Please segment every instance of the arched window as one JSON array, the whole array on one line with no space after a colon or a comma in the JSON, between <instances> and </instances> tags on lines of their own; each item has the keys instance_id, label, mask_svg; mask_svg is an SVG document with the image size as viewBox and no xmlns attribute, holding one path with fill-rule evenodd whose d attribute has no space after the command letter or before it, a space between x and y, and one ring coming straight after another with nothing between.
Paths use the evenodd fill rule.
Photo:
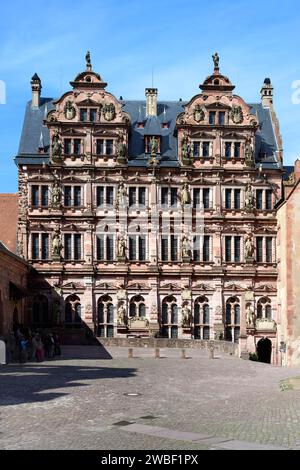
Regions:
<instances>
[{"instance_id":1,"label":"arched window","mask_svg":"<svg viewBox=\"0 0 300 470\"><path fill-rule=\"evenodd\" d=\"M225 330L225 340L231 341L238 342L240 334L240 300L236 297L230 297L226 302Z\"/></svg>"},{"instance_id":2,"label":"arched window","mask_svg":"<svg viewBox=\"0 0 300 470\"><path fill-rule=\"evenodd\" d=\"M199 339L210 340L210 316L209 301L206 296L200 296L195 300L194 307L194 338Z\"/></svg>"},{"instance_id":3,"label":"arched window","mask_svg":"<svg viewBox=\"0 0 300 470\"><path fill-rule=\"evenodd\" d=\"M141 318L146 316L146 312L145 301L144 297L140 295L135 295L130 301L130 308L129 306L130 317L138 316Z\"/></svg>"},{"instance_id":4,"label":"arched window","mask_svg":"<svg viewBox=\"0 0 300 470\"><path fill-rule=\"evenodd\" d=\"M203 324L208 324L209 326L209 308L208 304L205 304L203 307Z\"/></svg>"},{"instance_id":5,"label":"arched window","mask_svg":"<svg viewBox=\"0 0 300 470\"><path fill-rule=\"evenodd\" d=\"M272 314L271 299L268 297L264 297L260 299L259 299L257 303L257 319L267 319L271 320L272 318Z\"/></svg>"},{"instance_id":6,"label":"arched window","mask_svg":"<svg viewBox=\"0 0 300 470\"><path fill-rule=\"evenodd\" d=\"M32 307L32 321L34 326L47 326L49 322L49 305L47 297L43 295L39 295L39 296L35 298Z\"/></svg>"},{"instance_id":7,"label":"arched window","mask_svg":"<svg viewBox=\"0 0 300 470\"><path fill-rule=\"evenodd\" d=\"M98 315L98 325L97 332L98 336L103 337L114 337L114 309L112 299L109 295L105 295L100 297L98 301L97 307Z\"/></svg>"},{"instance_id":8,"label":"arched window","mask_svg":"<svg viewBox=\"0 0 300 470\"><path fill-rule=\"evenodd\" d=\"M65 301L65 326L70 328L73 327L77 328L81 327L81 305L80 300L78 296L74 294L67 297Z\"/></svg>"},{"instance_id":9,"label":"arched window","mask_svg":"<svg viewBox=\"0 0 300 470\"><path fill-rule=\"evenodd\" d=\"M161 336L168 338L178 338L178 309L175 297L173 296L169 296L164 298L162 302L161 328Z\"/></svg>"}]
</instances>

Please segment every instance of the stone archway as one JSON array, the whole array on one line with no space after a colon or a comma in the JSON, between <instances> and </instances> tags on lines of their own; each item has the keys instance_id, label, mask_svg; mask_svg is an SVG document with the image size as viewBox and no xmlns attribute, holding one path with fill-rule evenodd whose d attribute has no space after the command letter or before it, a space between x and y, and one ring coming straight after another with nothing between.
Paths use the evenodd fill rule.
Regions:
<instances>
[{"instance_id":1,"label":"stone archway","mask_svg":"<svg viewBox=\"0 0 300 470\"><path fill-rule=\"evenodd\" d=\"M261 362L267 363L271 363L272 343L270 339L268 338L262 338L258 341L257 346L257 352L258 360Z\"/></svg>"}]
</instances>

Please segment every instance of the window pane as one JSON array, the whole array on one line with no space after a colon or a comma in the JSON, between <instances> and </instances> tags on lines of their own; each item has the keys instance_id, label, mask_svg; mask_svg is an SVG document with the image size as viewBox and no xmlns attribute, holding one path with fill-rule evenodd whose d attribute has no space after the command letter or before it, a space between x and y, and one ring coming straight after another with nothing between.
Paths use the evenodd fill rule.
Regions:
<instances>
[{"instance_id":1,"label":"window pane","mask_svg":"<svg viewBox=\"0 0 300 470\"><path fill-rule=\"evenodd\" d=\"M203 157L209 157L209 142L203 142Z\"/></svg>"},{"instance_id":2,"label":"window pane","mask_svg":"<svg viewBox=\"0 0 300 470\"><path fill-rule=\"evenodd\" d=\"M146 313L145 304L140 304L139 307L139 317L141 318L145 317Z\"/></svg>"},{"instance_id":3,"label":"window pane","mask_svg":"<svg viewBox=\"0 0 300 470\"><path fill-rule=\"evenodd\" d=\"M130 208L131 206L135 206L136 204L136 188L132 187L130 187L129 190L129 204Z\"/></svg>"},{"instance_id":4,"label":"window pane","mask_svg":"<svg viewBox=\"0 0 300 470\"><path fill-rule=\"evenodd\" d=\"M162 261L168 261L168 239L169 238L165 237L161 239L161 255Z\"/></svg>"},{"instance_id":5,"label":"window pane","mask_svg":"<svg viewBox=\"0 0 300 470\"><path fill-rule=\"evenodd\" d=\"M205 324L209 324L210 320L209 319L209 307L206 303L203 308L203 323Z\"/></svg>"},{"instance_id":6,"label":"window pane","mask_svg":"<svg viewBox=\"0 0 300 470\"><path fill-rule=\"evenodd\" d=\"M194 324L199 324L200 322L200 305L198 304L196 304L194 308Z\"/></svg>"},{"instance_id":7,"label":"window pane","mask_svg":"<svg viewBox=\"0 0 300 470\"><path fill-rule=\"evenodd\" d=\"M266 237L266 262L271 263L272 261L272 238L270 237Z\"/></svg>"},{"instance_id":8,"label":"window pane","mask_svg":"<svg viewBox=\"0 0 300 470\"><path fill-rule=\"evenodd\" d=\"M72 204L72 191L71 186L65 186L64 191L64 205L67 206L71 206Z\"/></svg>"},{"instance_id":9,"label":"window pane","mask_svg":"<svg viewBox=\"0 0 300 470\"><path fill-rule=\"evenodd\" d=\"M134 303L130 303L130 317L135 317L136 315L136 304Z\"/></svg>"},{"instance_id":10,"label":"window pane","mask_svg":"<svg viewBox=\"0 0 300 470\"><path fill-rule=\"evenodd\" d=\"M80 111L80 121L82 122L86 122L87 120L87 109L85 108L81 108Z\"/></svg>"},{"instance_id":11,"label":"window pane","mask_svg":"<svg viewBox=\"0 0 300 470\"><path fill-rule=\"evenodd\" d=\"M240 158L240 144L239 142L235 142L234 145L234 158Z\"/></svg>"},{"instance_id":12,"label":"window pane","mask_svg":"<svg viewBox=\"0 0 300 470\"><path fill-rule=\"evenodd\" d=\"M171 188L171 206L176 206L177 204L177 188Z\"/></svg>"},{"instance_id":13,"label":"window pane","mask_svg":"<svg viewBox=\"0 0 300 470\"><path fill-rule=\"evenodd\" d=\"M74 319L75 323L79 323L80 325L81 321L81 305L80 303L76 303L74 307L75 313L75 317Z\"/></svg>"},{"instance_id":14,"label":"window pane","mask_svg":"<svg viewBox=\"0 0 300 470\"><path fill-rule=\"evenodd\" d=\"M240 250L241 238L240 236L236 236L235 238L234 236L234 261L238 263L241 261L240 256Z\"/></svg>"},{"instance_id":15,"label":"window pane","mask_svg":"<svg viewBox=\"0 0 300 470\"><path fill-rule=\"evenodd\" d=\"M113 337L114 335L114 329L113 325L108 325L107 328L107 337Z\"/></svg>"},{"instance_id":16,"label":"window pane","mask_svg":"<svg viewBox=\"0 0 300 470\"><path fill-rule=\"evenodd\" d=\"M168 328L169 327L162 327L161 331L161 335L163 338L167 338L169 337Z\"/></svg>"},{"instance_id":17,"label":"window pane","mask_svg":"<svg viewBox=\"0 0 300 470\"><path fill-rule=\"evenodd\" d=\"M201 261L200 260L200 237L198 236L194 236L194 238L193 243L194 241L193 248L193 260L197 262Z\"/></svg>"},{"instance_id":18,"label":"window pane","mask_svg":"<svg viewBox=\"0 0 300 470\"><path fill-rule=\"evenodd\" d=\"M203 340L209 340L210 338L210 327L206 326L204 326L203 329Z\"/></svg>"},{"instance_id":19,"label":"window pane","mask_svg":"<svg viewBox=\"0 0 300 470\"><path fill-rule=\"evenodd\" d=\"M256 258L257 262L263 262L263 250L262 245L263 247L263 241L262 237L257 237L256 240Z\"/></svg>"},{"instance_id":20,"label":"window pane","mask_svg":"<svg viewBox=\"0 0 300 470\"><path fill-rule=\"evenodd\" d=\"M209 112L209 124L213 125L215 124L215 120L216 112Z\"/></svg>"},{"instance_id":21,"label":"window pane","mask_svg":"<svg viewBox=\"0 0 300 470\"><path fill-rule=\"evenodd\" d=\"M165 302L162 306L162 323L164 324L168 324L168 306Z\"/></svg>"},{"instance_id":22,"label":"window pane","mask_svg":"<svg viewBox=\"0 0 300 470\"><path fill-rule=\"evenodd\" d=\"M201 339L200 333L201 331L200 326L199 328L198 326L194 328L194 338L197 339Z\"/></svg>"},{"instance_id":23,"label":"window pane","mask_svg":"<svg viewBox=\"0 0 300 470\"><path fill-rule=\"evenodd\" d=\"M102 139L98 139L96 143L96 151L97 155L103 155L104 153L104 140Z\"/></svg>"},{"instance_id":24,"label":"window pane","mask_svg":"<svg viewBox=\"0 0 300 470\"><path fill-rule=\"evenodd\" d=\"M95 122L97 118L97 109L90 109L90 120L91 122Z\"/></svg>"},{"instance_id":25,"label":"window pane","mask_svg":"<svg viewBox=\"0 0 300 470\"><path fill-rule=\"evenodd\" d=\"M200 205L200 190L199 188L195 188L193 191L193 207L196 208Z\"/></svg>"},{"instance_id":26,"label":"window pane","mask_svg":"<svg viewBox=\"0 0 300 470\"><path fill-rule=\"evenodd\" d=\"M49 202L49 190L48 186L42 186L42 206L48 206Z\"/></svg>"},{"instance_id":27,"label":"window pane","mask_svg":"<svg viewBox=\"0 0 300 470\"><path fill-rule=\"evenodd\" d=\"M230 236L226 236L225 239L225 256L226 262L230 262L231 260L231 238Z\"/></svg>"},{"instance_id":28,"label":"window pane","mask_svg":"<svg viewBox=\"0 0 300 470\"><path fill-rule=\"evenodd\" d=\"M47 234L42 234L42 259L49 259L49 235Z\"/></svg>"},{"instance_id":29,"label":"window pane","mask_svg":"<svg viewBox=\"0 0 300 470\"><path fill-rule=\"evenodd\" d=\"M32 206L38 206L39 204L39 186L34 185L33 187L32 185Z\"/></svg>"},{"instance_id":30,"label":"window pane","mask_svg":"<svg viewBox=\"0 0 300 470\"><path fill-rule=\"evenodd\" d=\"M232 329L227 327L226 329L225 327L225 340L228 341L232 341Z\"/></svg>"},{"instance_id":31,"label":"window pane","mask_svg":"<svg viewBox=\"0 0 300 470\"><path fill-rule=\"evenodd\" d=\"M210 206L210 189L208 188L204 188L203 191L203 205L205 209L208 209Z\"/></svg>"},{"instance_id":32,"label":"window pane","mask_svg":"<svg viewBox=\"0 0 300 470\"><path fill-rule=\"evenodd\" d=\"M239 341L240 333L240 328L236 327L238 328L234 328L234 342L238 342Z\"/></svg>"},{"instance_id":33,"label":"window pane","mask_svg":"<svg viewBox=\"0 0 300 470\"><path fill-rule=\"evenodd\" d=\"M96 193L97 199L97 207L100 206L102 206L104 203L104 188L102 187L97 187L97 195Z\"/></svg>"},{"instance_id":34,"label":"window pane","mask_svg":"<svg viewBox=\"0 0 300 470\"><path fill-rule=\"evenodd\" d=\"M226 209L230 209L231 207L231 189L226 189L225 192L225 207Z\"/></svg>"},{"instance_id":35,"label":"window pane","mask_svg":"<svg viewBox=\"0 0 300 470\"><path fill-rule=\"evenodd\" d=\"M80 155L81 153L81 140L79 139L74 139L74 154L76 155Z\"/></svg>"},{"instance_id":36,"label":"window pane","mask_svg":"<svg viewBox=\"0 0 300 470\"><path fill-rule=\"evenodd\" d=\"M161 203L162 205L166 205L167 207L168 203L168 188L164 187L162 188L161 189Z\"/></svg>"},{"instance_id":37,"label":"window pane","mask_svg":"<svg viewBox=\"0 0 300 470\"><path fill-rule=\"evenodd\" d=\"M113 306L112 304L108 304L107 307L107 323L112 323L114 322L113 313Z\"/></svg>"},{"instance_id":38,"label":"window pane","mask_svg":"<svg viewBox=\"0 0 300 470\"><path fill-rule=\"evenodd\" d=\"M145 207L146 201L146 197L145 199L146 193L146 189L140 187L138 190L139 199L139 203L140 205L144 205Z\"/></svg>"},{"instance_id":39,"label":"window pane","mask_svg":"<svg viewBox=\"0 0 300 470\"><path fill-rule=\"evenodd\" d=\"M228 302L226 305L226 318L225 320L226 324L231 324L231 306Z\"/></svg>"},{"instance_id":40,"label":"window pane","mask_svg":"<svg viewBox=\"0 0 300 470\"><path fill-rule=\"evenodd\" d=\"M173 235L171 235L171 261L177 261L178 256L177 241L177 237Z\"/></svg>"},{"instance_id":41,"label":"window pane","mask_svg":"<svg viewBox=\"0 0 300 470\"><path fill-rule=\"evenodd\" d=\"M193 156L195 157L199 157L200 155L200 142L198 141L194 141L193 144Z\"/></svg>"},{"instance_id":42,"label":"window pane","mask_svg":"<svg viewBox=\"0 0 300 470\"><path fill-rule=\"evenodd\" d=\"M234 304L234 323L235 325L239 325L240 323L240 306L236 304L235 306Z\"/></svg>"},{"instance_id":43,"label":"window pane","mask_svg":"<svg viewBox=\"0 0 300 470\"><path fill-rule=\"evenodd\" d=\"M113 187L107 187L106 190L106 203L107 205L111 205L112 207L113 203L113 199L114 189Z\"/></svg>"},{"instance_id":44,"label":"window pane","mask_svg":"<svg viewBox=\"0 0 300 470\"><path fill-rule=\"evenodd\" d=\"M74 237L74 259L76 260L80 260L81 258L81 235L79 234L75 234Z\"/></svg>"},{"instance_id":45,"label":"window pane","mask_svg":"<svg viewBox=\"0 0 300 470\"><path fill-rule=\"evenodd\" d=\"M177 306L176 304L172 304L171 309L171 323L173 324L177 324L178 322L178 311Z\"/></svg>"},{"instance_id":46,"label":"window pane","mask_svg":"<svg viewBox=\"0 0 300 470\"><path fill-rule=\"evenodd\" d=\"M146 259L146 241L145 237L141 237L143 236L139 237L139 260L141 261L145 261Z\"/></svg>"},{"instance_id":47,"label":"window pane","mask_svg":"<svg viewBox=\"0 0 300 470\"><path fill-rule=\"evenodd\" d=\"M257 190L256 191L256 208L260 210L263 208L263 190L259 189Z\"/></svg>"},{"instance_id":48,"label":"window pane","mask_svg":"<svg viewBox=\"0 0 300 470\"><path fill-rule=\"evenodd\" d=\"M262 305L259 303L258 302L257 309L257 318L262 318Z\"/></svg>"},{"instance_id":49,"label":"window pane","mask_svg":"<svg viewBox=\"0 0 300 470\"><path fill-rule=\"evenodd\" d=\"M134 237L129 237L129 259L134 261L135 259L136 261L136 238Z\"/></svg>"},{"instance_id":50,"label":"window pane","mask_svg":"<svg viewBox=\"0 0 300 470\"><path fill-rule=\"evenodd\" d=\"M64 240L65 240L64 246L64 250L65 256L64 256L66 260L70 260L72 257L72 238L71 234L65 234Z\"/></svg>"},{"instance_id":51,"label":"window pane","mask_svg":"<svg viewBox=\"0 0 300 470\"><path fill-rule=\"evenodd\" d=\"M203 243L203 260L204 262L208 262L210 259L210 236L204 236Z\"/></svg>"},{"instance_id":52,"label":"window pane","mask_svg":"<svg viewBox=\"0 0 300 470\"><path fill-rule=\"evenodd\" d=\"M221 112L223 111L219 112L219 125L224 125L225 123L225 112Z\"/></svg>"},{"instance_id":53,"label":"window pane","mask_svg":"<svg viewBox=\"0 0 300 470\"><path fill-rule=\"evenodd\" d=\"M109 261L113 261L114 257L114 240L113 235L108 235L106 239L106 250L107 254L106 259Z\"/></svg>"},{"instance_id":54,"label":"window pane","mask_svg":"<svg viewBox=\"0 0 300 470\"><path fill-rule=\"evenodd\" d=\"M39 257L39 234L33 233L32 236L32 259L38 259Z\"/></svg>"},{"instance_id":55,"label":"window pane","mask_svg":"<svg viewBox=\"0 0 300 470\"><path fill-rule=\"evenodd\" d=\"M176 326L172 326L171 329L171 338L173 339L177 339L178 337L178 327Z\"/></svg>"},{"instance_id":56,"label":"window pane","mask_svg":"<svg viewBox=\"0 0 300 470\"><path fill-rule=\"evenodd\" d=\"M240 209L240 198L241 190L239 189L235 189L234 192L234 208L236 209Z\"/></svg>"},{"instance_id":57,"label":"window pane","mask_svg":"<svg viewBox=\"0 0 300 470\"><path fill-rule=\"evenodd\" d=\"M266 305L265 311L266 315L266 318L270 320L272 319L272 312L271 305Z\"/></svg>"},{"instance_id":58,"label":"window pane","mask_svg":"<svg viewBox=\"0 0 300 470\"><path fill-rule=\"evenodd\" d=\"M98 336L103 337L105 336L105 327L103 325L99 325L101 326L98 326Z\"/></svg>"},{"instance_id":59,"label":"window pane","mask_svg":"<svg viewBox=\"0 0 300 470\"><path fill-rule=\"evenodd\" d=\"M72 148L71 139L65 139L64 142L64 154L66 155L70 155L72 152Z\"/></svg>"},{"instance_id":60,"label":"window pane","mask_svg":"<svg viewBox=\"0 0 300 470\"><path fill-rule=\"evenodd\" d=\"M97 235L97 260L104 260L104 237L103 235L99 235L98 237Z\"/></svg>"},{"instance_id":61,"label":"window pane","mask_svg":"<svg viewBox=\"0 0 300 470\"><path fill-rule=\"evenodd\" d=\"M72 323L72 307L70 303L68 301L65 306L65 323L70 323L68 324Z\"/></svg>"},{"instance_id":62,"label":"window pane","mask_svg":"<svg viewBox=\"0 0 300 470\"><path fill-rule=\"evenodd\" d=\"M107 141L106 139L106 154L108 155L112 155L113 153L113 141L112 139L108 139Z\"/></svg>"},{"instance_id":63,"label":"window pane","mask_svg":"<svg viewBox=\"0 0 300 470\"><path fill-rule=\"evenodd\" d=\"M231 142L226 142L225 145L225 157L227 158L231 158Z\"/></svg>"},{"instance_id":64,"label":"window pane","mask_svg":"<svg viewBox=\"0 0 300 470\"><path fill-rule=\"evenodd\" d=\"M272 204L272 190L268 190L270 189L266 190L266 209L269 210L273 209Z\"/></svg>"},{"instance_id":65,"label":"window pane","mask_svg":"<svg viewBox=\"0 0 300 470\"><path fill-rule=\"evenodd\" d=\"M102 302L99 302L98 305L98 323L104 323L104 306Z\"/></svg>"},{"instance_id":66,"label":"window pane","mask_svg":"<svg viewBox=\"0 0 300 470\"><path fill-rule=\"evenodd\" d=\"M81 187L79 186L75 186L74 189L74 206L78 207L81 206Z\"/></svg>"}]
</instances>

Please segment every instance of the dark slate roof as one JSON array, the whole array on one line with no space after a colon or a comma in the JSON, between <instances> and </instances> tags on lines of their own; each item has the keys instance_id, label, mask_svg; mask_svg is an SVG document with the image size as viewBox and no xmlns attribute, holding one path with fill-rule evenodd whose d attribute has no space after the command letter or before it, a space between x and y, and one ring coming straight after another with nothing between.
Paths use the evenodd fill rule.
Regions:
<instances>
[{"instance_id":1,"label":"dark slate roof","mask_svg":"<svg viewBox=\"0 0 300 470\"><path fill-rule=\"evenodd\" d=\"M289 176L294 172L294 166L285 166L283 167L284 171L284 180L288 180Z\"/></svg>"},{"instance_id":2,"label":"dark slate roof","mask_svg":"<svg viewBox=\"0 0 300 470\"><path fill-rule=\"evenodd\" d=\"M161 135L161 152L159 163L161 167L175 167L179 166L177 147L177 139L174 133L177 116L184 110L185 101L172 101L158 102L158 108L157 117L146 118L145 112L146 108L145 100L137 101L128 101L122 100L123 110L131 116L132 126L129 144L129 166L147 166L148 157L144 152L144 135ZM43 120L48 112L54 108L53 99L49 98L42 98L40 108L31 108L31 101L27 104L24 121L16 163L21 164L48 163L49 139L49 131L43 124ZM261 104L251 104L251 113L256 115L259 121L260 127L256 135L256 160L258 166L262 162L263 168L279 168L276 153L278 149L269 108L263 108ZM45 155L38 154L38 149L42 132L45 149ZM144 125L143 129L137 125L141 121ZM162 123L167 123L168 127L164 128Z\"/></svg>"}]
</instances>

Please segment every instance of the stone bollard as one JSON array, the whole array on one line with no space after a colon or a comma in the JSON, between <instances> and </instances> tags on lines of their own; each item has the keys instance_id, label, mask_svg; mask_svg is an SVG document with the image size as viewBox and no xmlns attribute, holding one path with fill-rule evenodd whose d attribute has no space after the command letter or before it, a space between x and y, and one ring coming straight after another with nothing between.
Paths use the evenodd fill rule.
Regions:
<instances>
[{"instance_id":1,"label":"stone bollard","mask_svg":"<svg viewBox=\"0 0 300 470\"><path fill-rule=\"evenodd\" d=\"M128 358L133 358L133 348L129 348L128 351Z\"/></svg>"},{"instance_id":2,"label":"stone bollard","mask_svg":"<svg viewBox=\"0 0 300 470\"><path fill-rule=\"evenodd\" d=\"M2 340L0 340L0 364L6 364L6 345L4 341Z\"/></svg>"},{"instance_id":3,"label":"stone bollard","mask_svg":"<svg viewBox=\"0 0 300 470\"><path fill-rule=\"evenodd\" d=\"M181 349L181 357L182 359L186 359L186 353L185 349Z\"/></svg>"},{"instance_id":4,"label":"stone bollard","mask_svg":"<svg viewBox=\"0 0 300 470\"><path fill-rule=\"evenodd\" d=\"M210 359L214 359L214 346L210 346L209 349L209 357Z\"/></svg>"},{"instance_id":5,"label":"stone bollard","mask_svg":"<svg viewBox=\"0 0 300 470\"><path fill-rule=\"evenodd\" d=\"M159 348L155 348L155 359L160 358L160 349Z\"/></svg>"}]
</instances>

